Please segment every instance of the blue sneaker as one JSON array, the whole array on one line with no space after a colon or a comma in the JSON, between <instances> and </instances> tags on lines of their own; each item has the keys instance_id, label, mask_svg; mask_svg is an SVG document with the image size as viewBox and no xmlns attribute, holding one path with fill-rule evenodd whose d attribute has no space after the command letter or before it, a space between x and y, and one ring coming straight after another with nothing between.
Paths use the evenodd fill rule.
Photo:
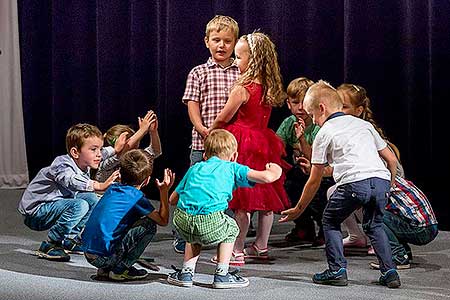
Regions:
<instances>
[{"instance_id":1,"label":"blue sneaker","mask_svg":"<svg viewBox=\"0 0 450 300\"><path fill-rule=\"evenodd\" d=\"M120 269L113 269L113 270L109 272L109 278L112 280L118 281L131 280L136 280L143 279L147 277L148 273L146 270L142 269L138 269L132 266L130 268L126 269L118 270Z\"/></svg>"},{"instance_id":2,"label":"blue sneaker","mask_svg":"<svg viewBox=\"0 0 450 300\"><path fill-rule=\"evenodd\" d=\"M173 247L175 252L180 254L184 254L185 250L186 241L179 237L176 237L173 243Z\"/></svg>"},{"instance_id":3,"label":"blue sneaker","mask_svg":"<svg viewBox=\"0 0 450 300\"><path fill-rule=\"evenodd\" d=\"M62 243L62 245L66 253L74 254L78 254L83 255L84 253L84 252L81 246L81 243L77 241L74 239L64 239Z\"/></svg>"},{"instance_id":4,"label":"blue sneaker","mask_svg":"<svg viewBox=\"0 0 450 300\"><path fill-rule=\"evenodd\" d=\"M176 271L174 272L169 274L167 280L168 283L178 286L183 287L191 287L193 284L193 274L189 272L182 273L182 270L177 268L176 267L172 265L172 268Z\"/></svg>"},{"instance_id":5,"label":"blue sneaker","mask_svg":"<svg viewBox=\"0 0 450 300\"><path fill-rule=\"evenodd\" d=\"M237 274L239 273L239 269L237 269L231 272L230 272L225 275L221 275L215 274L214 277L213 288L221 289L232 288L239 288L246 287L249 285L249 281L247 278L241 277L241 276Z\"/></svg>"},{"instance_id":6,"label":"blue sneaker","mask_svg":"<svg viewBox=\"0 0 450 300\"><path fill-rule=\"evenodd\" d=\"M385 273L380 276L379 281L380 284L389 288L397 288L401 286L401 284L399 276L396 270L394 269L390 269Z\"/></svg>"},{"instance_id":7,"label":"blue sneaker","mask_svg":"<svg viewBox=\"0 0 450 300\"><path fill-rule=\"evenodd\" d=\"M341 268L337 271L331 271L328 269L321 273L316 273L313 277L313 282L319 284L331 285L336 286L347 286L348 284L347 273L345 268Z\"/></svg>"},{"instance_id":8,"label":"blue sneaker","mask_svg":"<svg viewBox=\"0 0 450 300\"><path fill-rule=\"evenodd\" d=\"M43 241L40 246L40 247L36 252L37 255L42 258L54 261L61 261L66 262L70 260L70 256L65 252L61 244L56 242L51 242Z\"/></svg>"}]
</instances>

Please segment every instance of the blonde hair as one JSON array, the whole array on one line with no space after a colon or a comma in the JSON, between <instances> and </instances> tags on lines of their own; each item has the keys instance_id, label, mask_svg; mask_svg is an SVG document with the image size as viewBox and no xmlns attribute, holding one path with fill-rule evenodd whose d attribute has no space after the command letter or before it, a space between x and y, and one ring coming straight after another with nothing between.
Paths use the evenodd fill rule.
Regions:
<instances>
[{"instance_id":1,"label":"blonde hair","mask_svg":"<svg viewBox=\"0 0 450 300\"><path fill-rule=\"evenodd\" d=\"M101 132L96 126L85 123L79 123L69 128L66 134L66 147L67 153L70 153L70 149L74 147L79 150L80 150L84 143L86 139L93 137L97 137L103 140L103 137Z\"/></svg>"},{"instance_id":2,"label":"blonde hair","mask_svg":"<svg viewBox=\"0 0 450 300\"><path fill-rule=\"evenodd\" d=\"M309 87L313 85L314 83L313 81L305 77L300 77L295 79L290 82L287 88L287 96L290 98L296 99L302 101L303 101L304 98L307 91Z\"/></svg>"},{"instance_id":3,"label":"blonde hair","mask_svg":"<svg viewBox=\"0 0 450 300\"><path fill-rule=\"evenodd\" d=\"M278 63L277 54L273 43L266 34L259 32L255 32L250 34L242 36L240 39L246 41L249 46L249 58L248 67L236 82L236 85L244 86L250 84L254 79L259 79L264 88L263 103L273 106L282 106L286 97L283 88L279 64Z\"/></svg>"},{"instance_id":4,"label":"blonde hair","mask_svg":"<svg viewBox=\"0 0 450 300\"><path fill-rule=\"evenodd\" d=\"M104 134L104 138L106 142L107 146L112 146L113 148L117 139L123 132L127 132L128 134L127 138L131 137L135 132L130 126L119 124L113 126Z\"/></svg>"},{"instance_id":5,"label":"blonde hair","mask_svg":"<svg viewBox=\"0 0 450 300\"><path fill-rule=\"evenodd\" d=\"M211 131L204 141L205 153L205 157L209 158L213 156L216 156L223 159L230 157L233 153L237 151L237 141L233 134L228 131L224 129L216 129Z\"/></svg>"},{"instance_id":6,"label":"blonde hair","mask_svg":"<svg viewBox=\"0 0 450 300\"><path fill-rule=\"evenodd\" d=\"M332 109L341 110L343 106L343 103L336 90L333 86L327 82L322 80L320 80L311 86L307 91L305 97L305 101L304 105L313 108L318 108L320 103L326 103L327 106Z\"/></svg>"},{"instance_id":7,"label":"blonde hair","mask_svg":"<svg viewBox=\"0 0 450 300\"><path fill-rule=\"evenodd\" d=\"M128 185L135 186L142 184L152 173L153 167L153 158L147 154L144 150L140 149L134 149L127 152L121 156L120 161L120 167L121 183Z\"/></svg>"},{"instance_id":8,"label":"blonde hair","mask_svg":"<svg viewBox=\"0 0 450 300\"><path fill-rule=\"evenodd\" d=\"M362 107L363 109L360 118L371 123L379 134L389 145L399 160L400 158L400 153L397 147L392 143L388 140L383 130L379 127L374 119L372 111L370 107L371 102L364 87L355 84L343 83L337 89L338 92L349 99L350 103L355 107ZM340 99L343 101L345 99Z\"/></svg>"},{"instance_id":9,"label":"blonde hair","mask_svg":"<svg viewBox=\"0 0 450 300\"><path fill-rule=\"evenodd\" d=\"M205 37L209 40L209 36L212 31L216 31L219 32L223 30L229 30L234 34L235 40L235 41L238 39L239 35L239 30L238 23L232 18L228 16L218 15L217 15L209 21L206 26Z\"/></svg>"}]
</instances>

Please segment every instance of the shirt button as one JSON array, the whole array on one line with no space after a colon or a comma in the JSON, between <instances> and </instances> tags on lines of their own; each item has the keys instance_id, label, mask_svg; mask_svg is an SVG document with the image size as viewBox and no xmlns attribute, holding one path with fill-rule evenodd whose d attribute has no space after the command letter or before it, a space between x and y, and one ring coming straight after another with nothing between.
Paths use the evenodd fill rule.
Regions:
<instances>
[{"instance_id":1,"label":"shirt button","mask_svg":"<svg viewBox=\"0 0 450 300\"><path fill-rule=\"evenodd\" d=\"M227 92L228 90L228 88L224 88L224 91Z\"/></svg>"}]
</instances>

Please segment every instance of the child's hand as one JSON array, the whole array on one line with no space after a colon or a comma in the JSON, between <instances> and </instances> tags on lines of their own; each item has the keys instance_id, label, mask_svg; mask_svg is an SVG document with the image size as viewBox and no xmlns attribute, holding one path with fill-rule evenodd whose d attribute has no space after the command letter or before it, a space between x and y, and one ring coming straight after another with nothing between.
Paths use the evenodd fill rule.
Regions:
<instances>
[{"instance_id":1,"label":"child's hand","mask_svg":"<svg viewBox=\"0 0 450 300\"><path fill-rule=\"evenodd\" d=\"M205 138L209 135L210 129L203 126L202 127L199 131L198 131L203 138Z\"/></svg>"},{"instance_id":2,"label":"child's hand","mask_svg":"<svg viewBox=\"0 0 450 300\"><path fill-rule=\"evenodd\" d=\"M172 186L174 182L175 178L175 173L173 173L170 169L166 168L164 171L164 177L161 183L157 178L156 180L156 184L159 190L163 190L164 189L169 190Z\"/></svg>"},{"instance_id":3,"label":"child's hand","mask_svg":"<svg viewBox=\"0 0 450 300\"><path fill-rule=\"evenodd\" d=\"M127 141L127 137L128 133L126 132L124 132L120 134L120 135L117 139L114 146L114 151L115 149L116 154L120 154L123 150Z\"/></svg>"},{"instance_id":4,"label":"child's hand","mask_svg":"<svg viewBox=\"0 0 450 300\"><path fill-rule=\"evenodd\" d=\"M281 218L279 219L279 223L283 223L291 221L296 219L301 215L302 211L301 211L296 207L289 209L281 212Z\"/></svg>"},{"instance_id":5,"label":"child's hand","mask_svg":"<svg viewBox=\"0 0 450 300\"><path fill-rule=\"evenodd\" d=\"M296 120L298 121L294 123L294 128L296 135L297 138L299 139L303 136L306 125L304 120L300 118L300 119Z\"/></svg>"},{"instance_id":6,"label":"child's hand","mask_svg":"<svg viewBox=\"0 0 450 300\"><path fill-rule=\"evenodd\" d=\"M156 114L152 111L150 111L151 114L150 119L149 132L153 132L157 131L158 127L158 119Z\"/></svg>"},{"instance_id":7,"label":"child's hand","mask_svg":"<svg viewBox=\"0 0 450 300\"><path fill-rule=\"evenodd\" d=\"M112 183L118 179L120 179L120 174L119 170L117 170L113 172L106 181L101 183L101 182L94 181L93 183L93 187L95 191L105 191Z\"/></svg>"},{"instance_id":8,"label":"child's hand","mask_svg":"<svg viewBox=\"0 0 450 300\"><path fill-rule=\"evenodd\" d=\"M303 173L307 175L309 175L311 170L311 164L309 160L306 157L302 156L301 156L296 158L296 162L300 167Z\"/></svg>"},{"instance_id":9,"label":"child's hand","mask_svg":"<svg viewBox=\"0 0 450 300\"><path fill-rule=\"evenodd\" d=\"M138 119L139 129L143 131L144 132L148 131L151 121L152 114L154 114L153 111L148 111L144 118L138 117Z\"/></svg>"},{"instance_id":10,"label":"child's hand","mask_svg":"<svg viewBox=\"0 0 450 300\"><path fill-rule=\"evenodd\" d=\"M282 171L282 169L278 164L274 163L269 163L267 164L266 165L266 170L270 172L277 178L276 180L281 177Z\"/></svg>"}]
</instances>

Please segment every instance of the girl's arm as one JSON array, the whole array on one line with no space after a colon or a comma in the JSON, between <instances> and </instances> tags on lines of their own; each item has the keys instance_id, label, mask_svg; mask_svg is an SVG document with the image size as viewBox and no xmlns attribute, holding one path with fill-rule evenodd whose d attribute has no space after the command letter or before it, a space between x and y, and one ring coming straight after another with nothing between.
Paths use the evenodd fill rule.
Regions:
<instances>
[{"instance_id":1,"label":"girl's arm","mask_svg":"<svg viewBox=\"0 0 450 300\"><path fill-rule=\"evenodd\" d=\"M229 98L227 102L224 107L218 115L209 129L209 131L215 129L222 127L229 122L238 110L243 103L247 102L249 98L249 94L247 90L242 86L238 85L231 91Z\"/></svg>"},{"instance_id":2,"label":"girl's arm","mask_svg":"<svg viewBox=\"0 0 450 300\"><path fill-rule=\"evenodd\" d=\"M159 134L158 133L158 120L156 115L155 113L151 120L149 128L150 141L150 145L153 151L155 158L161 155L162 151Z\"/></svg>"},{"instance_id":3,"label":"girl's arm","mask_svg":"<svg viewBox=\"0 0 450 300\"><path fill-rule=\"evenodd\" d=\"M131 136L127 142L127 146L129 149L133 149L137 148L138 144L140 141L145 135L148 132L151 121L153 115L155 115L153 111L148 111L144 118L142 118L138 117L138 119L139 129Z\"/></svg>"}]
</instances>

